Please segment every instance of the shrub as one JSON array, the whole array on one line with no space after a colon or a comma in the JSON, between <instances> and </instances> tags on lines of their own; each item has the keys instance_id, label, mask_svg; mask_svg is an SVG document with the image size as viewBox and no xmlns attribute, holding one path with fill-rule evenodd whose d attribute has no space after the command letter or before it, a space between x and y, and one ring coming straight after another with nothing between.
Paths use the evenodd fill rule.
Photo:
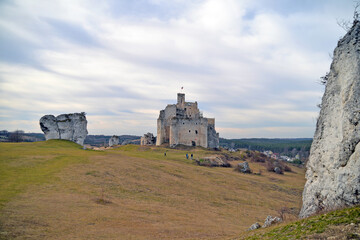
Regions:
<instances>
[{"instance_id":1,"label":"shrub","mask_svg":"<svg viewBox=\"0 0 360 240\"><path fill-rule=\"evenodd\" d=\"M292 172L291 166L290 168L287 164L283 164L284 166L284 171L287 172Z\"/></svg>"},{"instance_id":2,"label":"shrub","mask_svg":"<svg viewBox=\"0 0 360 240\"><path fill-rule=\"evenodd\" d=\"M272 172L273 172L275 167L272 161L266 161L266 167L267 171Z\"/></svg>"}]
</instances>

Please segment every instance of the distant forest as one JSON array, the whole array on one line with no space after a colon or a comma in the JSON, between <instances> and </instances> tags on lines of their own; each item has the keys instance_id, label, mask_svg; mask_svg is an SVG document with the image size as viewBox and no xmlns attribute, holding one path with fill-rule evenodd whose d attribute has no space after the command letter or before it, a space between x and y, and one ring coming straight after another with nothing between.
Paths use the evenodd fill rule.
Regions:
<instances>
[{"instance_id":1,"label":"distant forest","mask_svg":"<svg viewBox=\"0 0 360 240\"><path fill-rule=\"evenodd\" d=\"M312 139L310 138L276 138L272 139L266 138L255 138L233 139L228 139L220 138L220 147L232 148L236 149L239 148L261 151L269 150L275 153L277 153L291 157L295 157L298 153L301 158L307 158L309 155Z\"/></svg>"},{"instance_id":2,"label":"distant forest","mask_svg":"<svg viewBox=\"0 0 360 240\"><path fill-rule=\"evenodd\" d=\"M6 130L1 130L0 133L0 142L28 142L45 141L45 137L43 133L26 133L22 130L18 130L11 132L10 132ZM85 139L84 143L87 144L95 146L107 146L109 141L111 137L110 135L87 135L86 139ZM128 143L135 144L140 144L140 136L126 135L121 135L120 134L119 139L120 144L124 143L124 141L127 145Z\"/></svg>"}]
</instances>

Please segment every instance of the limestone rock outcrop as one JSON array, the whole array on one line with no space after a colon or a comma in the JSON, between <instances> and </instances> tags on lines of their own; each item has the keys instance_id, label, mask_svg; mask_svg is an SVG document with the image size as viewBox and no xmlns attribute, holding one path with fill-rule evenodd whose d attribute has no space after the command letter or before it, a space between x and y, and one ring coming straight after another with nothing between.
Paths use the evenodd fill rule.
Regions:
<instances>
[{"instance_id":1,"label":"limestone rock outcrop","mask_svg":"<svg viewBox=\"0 0 360 240\"><path fill-rule=\"evenodd\" d=\"M249 231L250 231L261 228L261 225L257 222L253 224L252 224L248 230Z\"/></svg>"},{"instance_id":2,"label":"limestone rock outcrop","mask_svg":"<svg viewBox=\"0 0 360 240\"><path fill-rule=\"evenodd\" d=\"M52 115L45 115L39 120L41 129L44 133L46 140L53 139L62 139L69 140L81 145L84 145L84 141L88 133L87 130L87 122L86 118L85 113L74 113L70 114L62 114L56 117Z\"/></svg>"},{"instance_id":3,"label":"limestone rock outcrop","mask_svg":"<svg viewBox=\"0 0 360 240\"><path fill-rule=\"evenodd\" d=\"M252 172L249 166L248 162L244 161L246 162L240 163L238 163L237 167L235 169L240 172L245 173L250 173Z\"/></svg>"},{"instance_id":4,"label":"limestone rock outcrop","mask_svg":"<svg viewBox=\"0 0 360 240\"><path fill-rule=\"evenodd\" d=\"M201 166L214 167L231 167L230 163L228 162L224 156L218 155L213 155L215 156L211 156L205 157L199 160L200 159L197 159L195 160L197 164Z\"/></svg>"},{"instance_id":5,"label":"limestone rock outcrop","mask_svg":"<svg viewBox=\"0 0 360 240\"><path fill-rule=\"evenodd\" d=\"M155 145L156 143L156 139L153 135L152 133L147 133L146 135L145 133L143 137L141 137L140 144L141 145Z\"/></svg>"},{"instance_id":6,"label":"limestone rock outcrop","mask_svg":"<svg viewBox=\"0 0 360 240\"><path fill-rule=\"evenodd\" d=\"M303 194L303 205L300 213L300 217L306 217L322 210L329 210L340 207L360 204L360 22L355 20L353 26L345 36L339 40L338 44L334 51L333 60L330 70L325 79L327 82L325 91L322 101L320 115L317 122L316 130L311 149L310 156L307 166L306 178L307 180Z\"/></svg>"},{"instance_id":7,"label":"limestone rock outcrop","mask_svg":"<svg viewBox=\"0 0 360 240\"><path fill-rule=\"evenodd\" d=\"M119 145L120 140L118 136L114 135L109 139L109 143L108 143L110 147L115 145Z\"/></svg>"},{"instance_id":8,"label":"limestone rock outcrop","mask_svg":"<svg viewBox=\"0 0 360 240\"><path fill-rule=\"evenodd\" d=\"M264 224L263 224L262 228L265 228L275 224L278 223L282 222L282 219L278 217L273 217L269 215L265 220Z\"/></svg>"}]
</instances>

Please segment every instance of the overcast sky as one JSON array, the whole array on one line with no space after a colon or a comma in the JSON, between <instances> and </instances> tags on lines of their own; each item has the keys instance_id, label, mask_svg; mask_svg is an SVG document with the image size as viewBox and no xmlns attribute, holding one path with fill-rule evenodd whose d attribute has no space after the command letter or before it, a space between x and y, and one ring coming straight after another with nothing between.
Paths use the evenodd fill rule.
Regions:
<instances>
[{"instance_id":1,"label":"overcast sky","mask_svg":"<svg viewBox=\"0 0 360 240\"><path fill-rule=\"evenodd\" d=\"M329 70L332 53L340 37L346 32L336 24L338 19L352 19L354 1L349 0L138 0L83 1L77 0L30 0L0 0L0 128L10 130L22 129L28 132L40 132L39 119L46 114L58 115L64 113L87 112L89 134L120 135L124 134L141 135L147 132L156 133L156 120L161 109L176 102L176 95L183 86L187 101L197 101L205 117L216 117L216 131L226 138L265 137L313 137L319 109L315 106L320 103L325 88L317 82Z\"/></svg>"}]
</instances>

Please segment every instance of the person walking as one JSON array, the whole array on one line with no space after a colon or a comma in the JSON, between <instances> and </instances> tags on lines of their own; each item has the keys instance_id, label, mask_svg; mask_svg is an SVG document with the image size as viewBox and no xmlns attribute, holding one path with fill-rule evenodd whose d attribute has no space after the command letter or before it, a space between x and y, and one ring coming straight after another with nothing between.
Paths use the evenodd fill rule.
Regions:
<instances>
[{"instance_id":1,"label":"person walking","mask_svg":"<svg viewBox=\"0 0 360 240\"><path fill-rule=\"evenodd\" d=\"M193 154L191 152L191 160L193 160Z\"/></svg>"},{"instance_id":2,"label":"person walking","mask_svg":"<svg viewBox=\"0 0 360 240\"><path fill-rule=\"evenodd\" d=\"M186 153L186 159L190 158L189 157L188 153Z\"/></svg>"}]
</instances>

